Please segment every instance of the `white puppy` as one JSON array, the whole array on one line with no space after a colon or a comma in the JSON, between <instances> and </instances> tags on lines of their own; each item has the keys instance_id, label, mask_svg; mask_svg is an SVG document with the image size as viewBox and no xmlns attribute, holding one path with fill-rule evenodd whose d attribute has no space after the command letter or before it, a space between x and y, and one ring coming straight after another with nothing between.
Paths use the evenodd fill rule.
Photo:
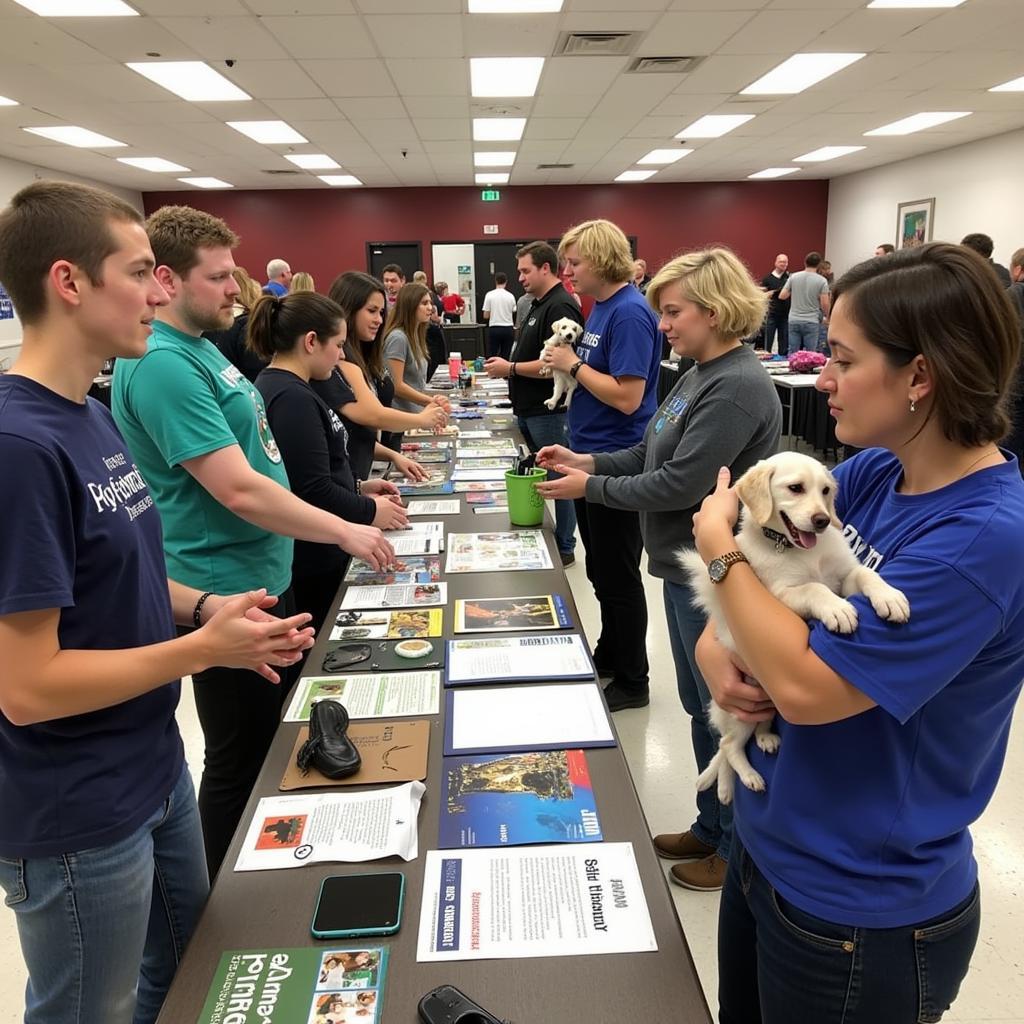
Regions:
<instances>
[{"instance_id":1,"label":"white puppy","mask_svg":"<svg viewBox=\"0 0 1024 1024\"><path fill-rule=\"evenodd\" d=\"M558 404L561 397L565 394L565 407L569 406L573 393L577 386L577 382L569 373L559 370L554 370L549 366L542 366L540 373L544 376L554 375L554 390L551 398L543 403L552 411ZM552 325L552 334L544 343L545 351L563 345L573 347L582 333L582 327L573 319L566 317L555 321Z\"/></svg>"},{"instance_id":2,"label":"white puppy","mask_svg":"<svg viewBox=\"0 0 1024 1024\"><path fill-rule=\"evenodd\" d=\"M784 452L757 463L736 482L736 492L743 505L735 547L745 554L753 571L772 594L803 618L820 620L831 632L850 633L857 627L857 611L845 597L859 593L867 597L878 616L892 622L907 622L911 611L904 595L858 561L843 536L835 512L836 479L819 462L796 452ZM707 789L717 779L718 798L724 805L732 801L735 774L749 790L764 791L765 782L746 757L745 746L753 733L761 750L773 754L781 742L768 721L752 725L739 720L712 701L708 708L710 721L720 735L719 750L698 780L698 789ZM736 647L721 612L716 589L698 552L684 549L677 558L689 575L695 596L694 604L709 615L721 643L733 651Z\"/></svg>"}]
</instances>

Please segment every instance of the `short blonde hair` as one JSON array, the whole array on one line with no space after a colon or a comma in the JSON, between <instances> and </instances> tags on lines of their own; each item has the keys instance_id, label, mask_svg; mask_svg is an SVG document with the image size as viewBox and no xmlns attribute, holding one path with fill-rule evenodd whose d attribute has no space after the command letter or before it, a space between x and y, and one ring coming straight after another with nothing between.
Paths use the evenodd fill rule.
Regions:
<instances>
[{"instance_id":1,"label":"short blonde hair","mask_svg":"<svg viewBox=\"0 0 1024 1024\"><path fill-rule=\"evenodd\" d=\"M294 274L289 285L289 293L304 292L316 292L314 278L307 272L299 271Z\"/></svg>"},{"instance_id":2,"label":"short blonde hair","mask_svg":"<svg viewBox=\"0 0 1024 1024\"><path fill-rule=\"evenodd\" d=\"M647 301L656 312L660 312L660 296L666 286L679 285L684 298L716 313L718 321L715 332L724 339L744 338L754 334L764 321L769 300L768 295L757 287L746 267L731 250L724 248L711 248L692 252L675 258L661 268L650 283L646 293Z\"/></svg>"},{"instance_id":3,"label":"short blonde hair","mask_svg":"<svg viewBox=\"0 0 1024 1024\"><path fill-rule=\"evenodd\" d=\"M595 273L609 283L622 283L632 280L634 261L628 240L620 228L610 221L598 219L584 222L568 229L559 243L558 256L563 257L569 247L575 246L580 257L587 261Z\"/></svg>"}]
</instances>

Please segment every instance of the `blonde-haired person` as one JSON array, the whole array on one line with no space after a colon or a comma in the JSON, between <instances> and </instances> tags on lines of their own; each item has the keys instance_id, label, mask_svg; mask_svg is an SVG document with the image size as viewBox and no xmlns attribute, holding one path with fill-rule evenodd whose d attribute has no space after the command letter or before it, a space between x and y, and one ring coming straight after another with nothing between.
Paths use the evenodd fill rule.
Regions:
<instances>
[{"instance_id":1,"label":"blonde-haired person","mask_svg":"<svg viewBox=\"0 0 1024 1024\"><path fill-rule=\"evenodd\" d=\"M714 489L720 467L729 465L734 478L776 450L781 431L781 407L774 387L753 351L740 340L754 331L763 320L767 298L732 251L716 248L686 254L667 263L650 282L646 299L661 315L660 325L675 353L696 361L664 400L639 443L623 451L583 455L554 446L540 450L538 464L566 474L562 479L537 486L547 498L586 496L588 503L638 511L651 574L663 580L664 601L680 699L691 720L691 735L698 772L706 767L717 747L705 710L711 696L695 662L695 647L707 621L693 606L691 590L675 556L681 547L694 547L691 518L705 496ZM684 862L672 868L671 879L684 887L701 890L720 889L724 881L732 833L730 808L720 806L714 788L697 794L697 820L684 832L655 837L659 855Z\"/></svg>"},{"instance_id":2,"label":"blonde-haired person","mask_svg":"<svg viewBox=\"0 0 1024 1024\"><path fill-rule=\"evenodd\" d=\"M288 288L289 294L301 292L315 292L316 290L313 276L307 272L301 271L294 273Z\"/></svg>"},{"instance_id":3,"label":"blonde-haired person","mask_svg":"<svg viewBox=\"0 0 1024 1024\"><path fill-rule=\"evenodd\" d=\"M595 301L575 350L564 346L542 353L542 360L552 368L571 373L578 385L567 414L570 446L580 452L615 452L639 444L657 405L657 383L661 351L656 317L633 284L633 258L626 235L610 221L592 220L571 228L560 241L559 254L566 264L566 281ZM600 606L602 627L593 655L600 674L612 678L603 692L610 711L641 707L649 704L649 667L646 648L647 608L640 567L643 545L637 512L592 501L581 492L576 499L577 528L585 551L585 569Z\"/></svg>"}]
</instances>

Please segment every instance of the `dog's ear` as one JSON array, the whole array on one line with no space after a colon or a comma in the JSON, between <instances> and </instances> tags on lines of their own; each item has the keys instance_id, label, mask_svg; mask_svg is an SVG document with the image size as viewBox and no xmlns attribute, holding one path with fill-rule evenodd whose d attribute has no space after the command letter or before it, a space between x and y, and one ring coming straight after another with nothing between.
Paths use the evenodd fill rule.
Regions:
<instances>
[{"instance_id":1,"label":"dog's ear","mask_svg":"<svg viewBox=\"0 0 1024 1024\"><path fill-rule=\"evenodd\" d=\"M773 509L773 500L770 486L775 467L767 460L761 460L743 474L735 484L736 494L758 524L765 525L771 517Z\"/></svg>"},{"instance_id":2,"label":"dog's ear","mask_svg":"<svg viewBox=\"0 0 1024 1024\"><path fill-rule=\"evenodd\" d=\"M843 524L836 513L835 504L839 486L835 477L828 471L827 477L830 490L827 496L827 506L831 520L832 525L838 529L842 530Z\"/></svg>"}]
</instances>

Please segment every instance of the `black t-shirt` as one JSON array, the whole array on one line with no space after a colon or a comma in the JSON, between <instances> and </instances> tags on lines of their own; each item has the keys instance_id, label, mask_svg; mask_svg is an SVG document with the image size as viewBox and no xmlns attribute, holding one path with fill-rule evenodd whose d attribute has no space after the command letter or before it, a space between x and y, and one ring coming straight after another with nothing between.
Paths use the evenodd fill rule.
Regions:
<instances>
[{"instance_id":1,"label":"black t-shirt","mask_svg":"<svg viewBox=\"0 0 1024 1024\"><path fill-rule=\"evenodd\" d=\"M545 341L550 337L552 323L567 316L582 326L584 322L580 308L560 282L541 298L534 300L524 321L512 349L511 360L517 362L529 362L539 358ZM564 413L564 404L553 413L542 403L553 395L553 378L516 377L509 378L509 392L515 414L523 417Z\"/></svg>"},{"instance_id":2,"label":"black t-shirt","mask_svg":"<svg viewBox=\"0 0 1024 1024\"><path fill-rule=\"evenodd\" d=\"M339 369L335 368L330 377L324 380L314 380L309 383L317 395L329 408L339 413L348 435L347 446L348 458L352 473L356 479L368 479L373 459L374 448L377 438L377 432L374 428L365 426L350 419L344 413L345 406L356 401L355 395Z\"/></svg>"},{"instance_id":3,"label":"black t-shirt","mask_svg":"<svg viewBox=\"0 0 1024 1024\"><path fill-rule=\"evenodd\" d=\"M233 325L225 330L204 332L203 337L211 340L221 353L253 383L267 362L250 350L245 343L249 313L244 313L235 318Z\"/></svg>"},{"instance_id":4,"label":"black t-shirt","mask_svg":"<svg viewBox=\"0 0 1024 1024\"><path fill-rule=\"evenodd\" d=\"M259 375L255 383L264 400L268 421L281 453L292 491L303 500L354 523L370 524L376 512L375 504L371 498L355 494L355 483L346 448L346 430L339 416L320 399L309 384L291 372L267 367ZM293 577L308 577L342 569L348 557L335 545L296 541L293 560Z\"/></svg>"},{"instance_id":5,"label":"black t-shirt","mask_svg":"<svg viewBox=\"0 0 1024 1024\"><path fill-rule=\"evenodd\" d=\"M769 272L761 281L761 286L771 292L769 314L774 317L788 317L791 301L790 299L782 300L778 297L781 290L785 287L790 275L787 270L780 277L776 277L773 272Z\"/></svg>"}]
</instances>

